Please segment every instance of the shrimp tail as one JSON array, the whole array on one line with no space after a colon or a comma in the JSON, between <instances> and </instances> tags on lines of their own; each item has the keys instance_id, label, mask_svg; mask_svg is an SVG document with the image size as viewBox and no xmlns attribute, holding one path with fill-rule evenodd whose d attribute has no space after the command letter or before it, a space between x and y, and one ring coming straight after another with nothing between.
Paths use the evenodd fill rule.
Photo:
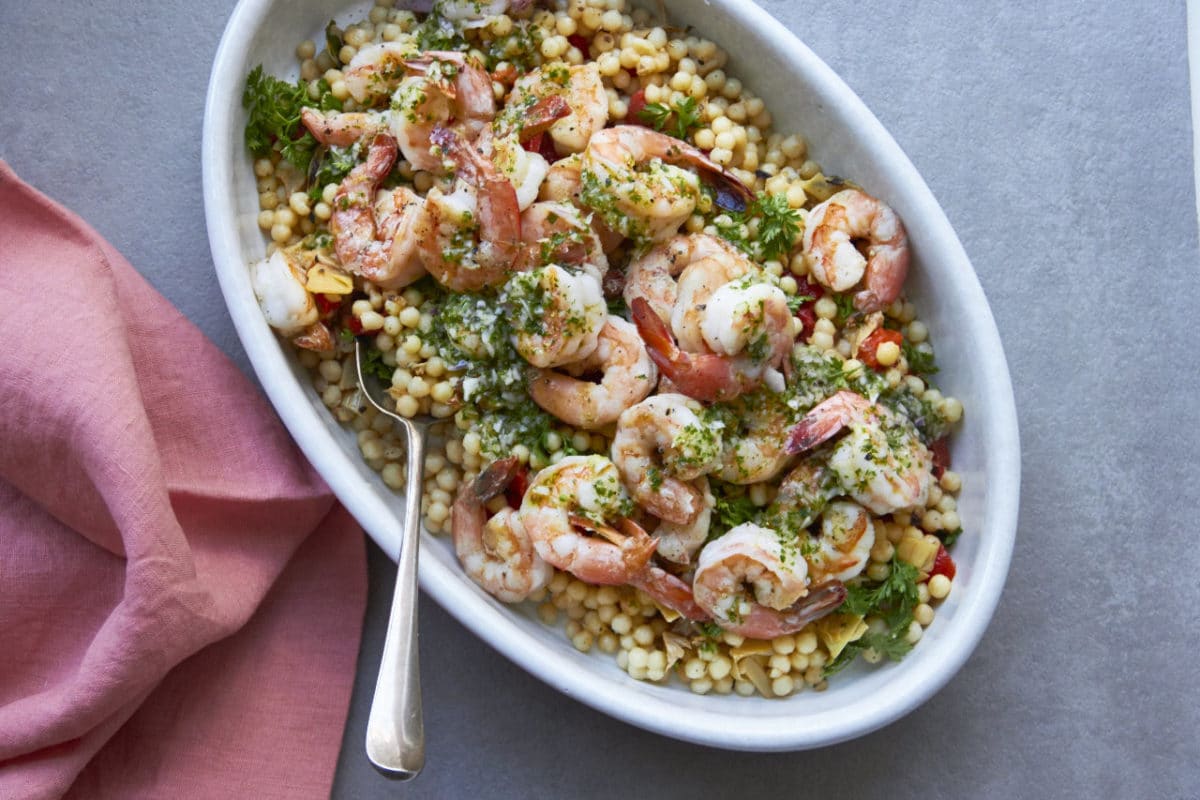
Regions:
<instances>
[{"instance_id":1,"label":"shrimp tail","mask_svg":"<svg viewBox=\"0 0 1200 800\"><path fill-rule=\"evenodd\" d=\"M642 297L634 297L631 308L633 318L639 332L646 344L649 356L681 393L705 402L721 401L738 395L739 381L729 361L714 354L690 353L680 350L664 321L656 314L648 301Z\"/></svg>"},{"instance_id":2,"label":"shrimp tail","mask_svg":"<svg viewBox=\"0 0 1200 800\"><path fill-rule=\"evenodd\" d=\"M672 610L693 621L702 622L711 619L710 615L695 601L691 587L683 580L657 566L650 566L629 583L649 595L655 602Z\"/></svg>"},{"instance_id":3,"label":"shrimp tail","mask_svg":"<svg viewBox=\"0 0 1200 800\"><path fill-rule=\"evenodd\" d=\"M714 161L701 150L685 143L672 142L672 152L665 160L675 163L689 164L704 172L717 191L717 205L727 210L742 211L756 199L753 190L745 184L732 172Z\"/></svg>"},{"instance_id":4,"label":"shrimp tail","mask_svg":"<svg viewBox=\"0 0 1200 800\"><path fill-rule=\"evenodd\" d=\"M510 181L486 158L454 131L441 125L436 125L430 135L430 141L442 149L461 171L465 180L477 189L479 196L479 219L481 240L496 247L498 258L505 260L515 269L521 269L527 260L524 255L525 247L521 242L519 205L515 189Z\"/></svg>"},{"instance_id":5,"label":"shrimp tail","mask_svg":"<svg viewBox=\"0 0 1200 800\"><path fill-rule=\"evenodd\" d=\"M624 518L620 521L620 531L607 525L596 523L586 517L576 514L570 514L568 518L571 525L594 534L619 547L625 576L639 574L645 570L658 545L658 539L650 536L644 529L631 520Z\"/></svg>"},{"instance_id":6,"label":"shrimp tail","mask_svg":"<svg viewBox=\"0 0 1200 800\"><path fill-rule=\"evenodd\" d=\"M788 608L781 611L757 604L738 624L728 625L727 629L749 638L770 639L798 632L811 622L833 612L842 605L847 595L846 586L840 581L832 580L810 588L807 595Z\"/></svg>"},{"instance_id":7,"label":"shrimp tail","mask_svg":"<svg viewBox=\"0 0 1200 800\"><path fill-rule=\"evenodd\" d=\"M476 498L480 501L487 501L504 491L519 472L520 464L516 456L510 456L490 463L479 475L472 484L472 490Z\"/></svg>"},{"instance_id":8,"label":"shrimp tail","mask_svg":"<svg viewBox=\"0 0 1200 800\"><path fill-rule=\"evenodd\" d=\"M550 95L539 100L525 112L524 120L518 137L520 142L526 142L543 133L547 130L558 120L570 114L571 109L565 98L560 95Z\"/></svg>"},{"instance_id":9,"label":"shrimp tail","mask_svg":"<svg viewBox=\"0 0 1200 800\"><path fill-rule=\"evenodd\" d=\"M870 403L852 391L841 390L815 406L798 422L788 434L784 447L785 451L790 454L805 452L830 439L850 423L856 413L860 413Z\"/></svg>"}]
</instances>

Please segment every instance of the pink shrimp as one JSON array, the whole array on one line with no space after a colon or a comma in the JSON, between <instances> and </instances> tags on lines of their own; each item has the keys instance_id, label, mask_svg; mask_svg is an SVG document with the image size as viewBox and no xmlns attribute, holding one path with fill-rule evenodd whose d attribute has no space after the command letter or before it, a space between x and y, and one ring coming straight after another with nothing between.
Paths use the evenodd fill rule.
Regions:
<instances>
[{"instance_id":1,"label":"pink shrimp","mask_svg":"<svg viewBox=\"0 0 1200 800\"><path fill-rule=\"evenodd\" d=\"M836 609L846 597L845 585L835 581L809 588L806 562L796 553L785 553L776 532L751 523L742 523L708 545L700 553L693 581L694 599L722 628L747 637L768 639L798 631L808 623Z\"/></svg>"},{"instance_id":2,"label":"pink shrimp","mask_svg":"<svg viewBox=\"0 0 1200 800\"><path fill-rule=\"evenodd\" d=\"M924 504L932 481L932 455L907 419L853 392L842 390L813 407L788 434L784 449L790 453L804 452L830 439L845 429L848 434L835 444L827 460L827 466L845 492L863 506L880 515Z\"/></svg>"},{"instance_id":3,"label":"pink shrimp","mask_svg":"<svg viewBox=\"0 0 1200 800\"><path fill-rule=\"evenodd\" d=\"M312 108L306 107L301 109L301 122L317 141L321 145L346 147L352 145L362 137L388 131L385 117L372 112L342 112L326 114Z\"/></svg>"},{"instance_id":4,"label":"pink shrimp","mask_svg":"<svg viewBox=\"0 0 1200 800\"><path fill-rule=\"evenodd\" d=\"M644 567L627 576L627 584L640 589L659 605L673 610L690 620L697 621L708 621L709 615L695 600L691 586L679 577L651 563L647 563ZM617 525L624 534L606 525L597 525L584 520L578 521L583 527L611 540L619 540L625 536L640 539L647 536L646 532L631 519L621 518Z\"/></svg>"},{"instance_id":5,"label":"pink shrimp","mask_svg":"<svg viewBox=\"0 0 1200 800\"><path fill-rule=\"evenodd\" d=\"M680 349L667 326L643 297L636 297L631 307L632 315L652 359L677 390L691 397L707 402L728 400L755 388L774 375L778 376L778 388L782 390L782 377L775 368L786 355L791 345L790 320L786 331L781 325L768 328L766 354L760 361L748 353L729 355L713 352L691 353Z\"/></svg>"},{"instance_id":6,"label":"pink shrimp","mask_svg":"<svg viewBox=\"0 0 1200 800\"><path fill-rule=\"evenodd\" d=\"M459 184L453 194L445 194L435 187L427 194L426 205L434 231L422 241L422 257L427 269L442 284L455 291L474 291L503 282L509 274L532 266L531 247L522 243L519 204L514 186L493 164L453 130L438 125L431 134L431 139L459 169Z\"/></svg>"},{"instance_id":7,"label":"pink shrimp","mask_svg":"<svg viewBox=\"0 0 1200 800\"><path fill-rule=\"evenodd\" d=\"M898 297L908 271L910 256L906 232L899 218L891 208L877 199L857 189L846 189L835 194L812 209L808 217L802 241L802 248L814 277L822 284L836 291L845 291L862 282L862 288L854 295L854 305L860 311L868 313L884 308ZM865 241L866 257L855 246L855 241Z\"/></svg>"},{"instance_id":8,"label":"pink shrimp","mask_svg":"<svg viewBox=\"0 0 1200 800\"><path fill-rule=\"evenodd\" d=\"M456 554L465 573L490 594L504 602L518 602L547 585L553 574L553 569L537 555L529 536L521 524L518 512L506 507L488 519L485 502L502 492L515 477L521 466L514 456L491 463L473 482L463 486L452 508L451 531Z\"/></svg>"},{"instance_id":9,"label":"pink shrimp","mask_svg":"<svg viewBox=\"0 0 1200 800\"><path fill-rule=\"evenodd\" d=\"M343 267L379 284L382 288L398 288L417 280L425 273L414 244L424 232L426 223L422 202L409 190L401 188L388 195L380 206L375 203L375 190L390 172L397 156L397 144L388 134L377 134L369 146L366 161L354 167L339 186L334 198L330 227L334 240L334 249Z\"/></svg>"},{"instance_id":10,"label":"pink shrimp","mask_svg":"<svg viewBox=\"0 0 1200 800\"><path fill-rule=\"evenodd\" d=\"M605 524L606 520L624 517L630 506L615 467L606 457L594 456L569 456L537 473L526 493L520 509L520 520L531 537L537 552L545 561L589 583L604 585L621 585L642 574L658 543L641 528L621 534Z\"/></svg>"}]
</instances>

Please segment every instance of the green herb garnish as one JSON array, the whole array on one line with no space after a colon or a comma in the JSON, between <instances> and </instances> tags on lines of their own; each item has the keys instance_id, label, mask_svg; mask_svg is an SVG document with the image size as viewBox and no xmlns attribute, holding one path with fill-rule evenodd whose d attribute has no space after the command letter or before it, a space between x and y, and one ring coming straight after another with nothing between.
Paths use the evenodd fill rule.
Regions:
<instances>
[{"instance_id":1,"label":"green herb garnish","mask_svg":"<svg viewBox=\"0 0 1200 800\"><path fill-rule=\"evenodd\" d=\"M769 195L762 193L742 212L722 211L730 220L729 224L717 224L718 234L760 261L781 260L791 251L800 234L800 216L797 210L791 208L784 194ZM743 226L755 219L759 220L755 242L748 242L742 234Z\"/></svg>"},{"instance_id":2,"label":"green herb garnish","mask_svg":"<svg viewBox=\"0 0 1200 800\"><path fill-rule=\"evenodd\" d=\"M884 631L869 631L859 639L848 644L834 661L825 667L822 676L827 677L846 667L864 650L871 649L896 662L911 650L912 644L907 641L907 633L913 619L913 612L919 602L918 587L920 572L916 567L893 556L888 577L881 582L849 585L846 599L837 611L862 616L879 616L888 628Z\"/></svg>"},{"instance_id":3,"label":"green herb garnish","mask_svg":"<svg viewBox=\"0 0 1200 800\"><path fill-rule=\"evenodd\" d=\"M663 132L680 139L686 139L692 130L699 126L700 110L695 99L688 96L669 107L665 104L659 103L647 104L637 112L638 119L658 131Z\"/></svg>"},{"instance_id":4,"label":"green herb garnish","mask_svg":"<svg viewBox=\"0 0 1200 800\"><path fill-rule=\"evenodd\" d=\"M316 140L301 124L301 109L305 107L315 108L322 111L341 110L342 102L332 95L324 79L319 80L320 96L317 101L310 100L307 84L301 80L294 84L267 75L260 64L249 73L241 102L249 114L244 136L247 146L255 157L265 157L275 150L285 159L306 175L317 146Z\"/></svg>"}]
</instances>

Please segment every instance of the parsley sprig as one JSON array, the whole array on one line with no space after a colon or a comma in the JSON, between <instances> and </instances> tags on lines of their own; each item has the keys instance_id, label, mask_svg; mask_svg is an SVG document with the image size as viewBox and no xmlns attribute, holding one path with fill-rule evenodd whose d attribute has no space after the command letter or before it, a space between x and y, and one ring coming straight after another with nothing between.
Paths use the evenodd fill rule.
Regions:
<instances>
[{"instance_id":1,"label":"parsley sprig","mask_svg":"<svg viewBox=\"0 0 1200 800\"><path fill-rule=\"evenodd\" d=\"M869 631L857 640L846 645L838 657L825 668L823 674L827 677L845 668L864 650L872 649L894 661L898 661L911 650L912 646L905 637L913 618L913 613L919 601L918 588L920 573L916 567L893 556L888 577L880 583L847 586L847 598L837 611L863 616L873 615L881 618L887 627L886 631Z\"/></svg>"},{"instance_id":2,"label":"parsley sprig","mask_svg":"<svg viewBox=\"0 0 1200 800\"><path fill-rule=\"evenodd\" d=\"M781 259L791 251L800 235L800 216L797 210L791 208L784 194L770 195L762 193L742 212L723 211L730 220L729 224L718 223L717 228L720 235L748 253L764 261ZM747 241L743 235L744 227L754 219L758 220L757 236L754 242Z\"/></svg>"},{"instance_id":3,"label":"parsley sprig","mask_svg":"<svg viewBox=\"0 0 1200 800\"><path fill-rule=\"evenodd\" d=\"M301 108L310 107L323 111L341 110L342 104L331 92L328 84L322 78L319 83L320 97L315 102L309 97L307 85L302 79L293 84L266 74L260 64L249 73L241 102L249 114L244 136L247 146L256 157L266 156L274 149L283 157L306 175L317 146L316 140L300 123Z\"/></svg>"},{"instance_id":4,"label":"parsley sprig","mask_svg":"<svg viewBox=\"0 0 1200 800\"><path fill-rule=\"evenodd\" d=\"M692 130L699 126L700 110L695 99L689 96L670 106L660 103L647 104L637 112L638 119L657 130L680 139L686 139Z\"/></svg>"}]
</instances>

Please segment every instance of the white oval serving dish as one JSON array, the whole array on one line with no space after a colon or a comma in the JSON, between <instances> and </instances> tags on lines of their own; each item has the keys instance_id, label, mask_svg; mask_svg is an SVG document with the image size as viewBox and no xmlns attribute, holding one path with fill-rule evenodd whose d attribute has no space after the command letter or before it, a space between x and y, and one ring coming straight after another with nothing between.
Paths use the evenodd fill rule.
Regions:
<instances>
[{"instance_id":1,"label":"white oval serving dish","mask_svg":"<svg viewBox=\"0 0 1200 800\"><path fill-rule=\"evenodd\" d=\"M930 329L940 365L939 387L962 400L966 416L952 443L953 468L964 477L959 509L965 532L953 550L959 569L952 592L918 646L902 662L869 667L860 663L839 674L824 692L805 692L780 700L694 694L678 682L663 686L632 680L607 655L578 653L560 630L542 625L530 609L505 607L485 594L460 572L448 541L423 534L420 573L422 588L471 630L513 661L560 691L617 718L670 737L731 749L769 751L806 749L849 739L886 725L924 702L956 673L979 642L1001 594L1014 542L1018 506L1020 454L1015 410L1008 370L993 317L969 260L938 203L899 146L853 92L784 26L747 0L667 0L669 19L694 25L699 34L713 38L731 55L727 70L768 101L777 130L805 134L814 158L830 173L848 176L891 205L907 225L915 258L906 289ZM230 18L215 59L206 102L202 155L205 212L216 269L236 330L265 391L301 449L375 541L394 558L398 549L401 502L363 462L352 434L337 424L318 399L302 366L265 324L249 284L247 264L263 257L266 242L256 223L258 203L250 156L243 143L245 116L240 100L247 72L260 62L273 75L296 77L295 44L320 32L331 17L343 24L364 17L370 3L330 0L241 0Z\"/></svg>"}]
</instances>

